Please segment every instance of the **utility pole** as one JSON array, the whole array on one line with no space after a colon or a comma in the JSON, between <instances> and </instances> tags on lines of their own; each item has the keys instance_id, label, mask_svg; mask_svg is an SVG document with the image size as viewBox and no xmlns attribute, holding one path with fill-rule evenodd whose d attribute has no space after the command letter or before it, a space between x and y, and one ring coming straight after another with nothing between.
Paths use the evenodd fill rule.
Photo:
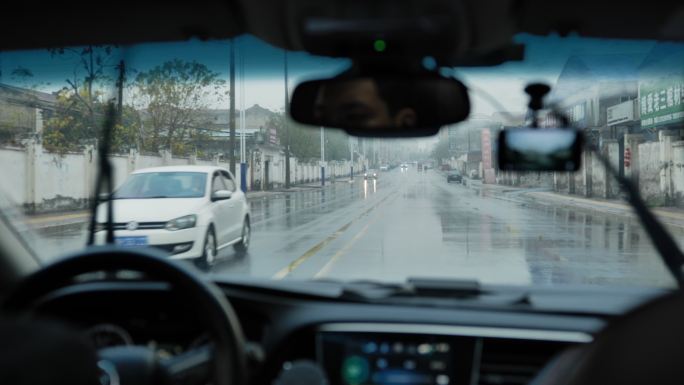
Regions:
<instances>
[{"instance_id":1,"label":"utility pole","mask_svg":"<svg viewBox=\"0 0 684 385\"><path fill-rule=\"evenodd\" d=\"M119 74L117 85L118 90L117 123L123 126L123 93L125 78L126 69L124 60L121 60L118 66Z\"/></svg>"},{"instance_id":2,"label":"utility pole","mask_svg":"<svg viewBox=\"0 0 684 385\"><path fill-rule=\"evenodd\" d=\"M287 115L289 111L289 102L288 79L288 67L287 52L288 51L284 50L284 71L285 105L285 113L283 119L285 134L285 189L290 188L290 135L289 126L287 118Z\"/></svg>"},{"instance_id":3,"label":"utility pole","mask_svg":"<svg viewBox=\"0 0 684 385\"><path fill-rule=\"evenodd\" d=\"M350 180L353 181L354 175L354 153L353 138L349 136L350 156Z\"/></svg>"},{"instance_id":4,"label":"utility pole","mask_svg":"<svg viewBox=\"0 0 684 385\"><path fill-rule=\"evenodd\" d=\"M321 169L321 185L324 186L325 184L325 144L324 131L324 127L321 126L320 130L321 150L321 161L320 165Z\"/></svg>"},{"instance_id":5,"label":"utility pole","mask_svg":"<svg viewBox=\"0 0 684 385\"><path fill-rule=\"evenodd\" d=\"M236 94L235 89L235 39L232 38L230 48L230 72L229 76L230 88L230 100L229 123L230 136L229 137L229 153L230 171L234 176L236 172L235 151L236 123L235 116L235 98Z\"/></svg>"},{"instance_id":6,"label":"utility pole","mask_svg":"<svg viewBox=\"0 0 684 385\"><path fill-rule=\"evenodd\" d=\"M247 171L246 154L246 122L245 99L245 84L244 61L244 50L240 56L240 103L241 108L240 115L241 120L240 153L240 185L243 192L246 192L247 188L247 179L246 175Z\"/></svg>"}]
</instances>

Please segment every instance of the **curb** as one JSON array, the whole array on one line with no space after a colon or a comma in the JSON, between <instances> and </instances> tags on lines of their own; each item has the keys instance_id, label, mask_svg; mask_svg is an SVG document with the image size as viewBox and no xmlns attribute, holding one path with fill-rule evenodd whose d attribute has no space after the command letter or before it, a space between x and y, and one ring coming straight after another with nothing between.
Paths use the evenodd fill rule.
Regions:
<instances>
[{"instance_id":1,"label":"curb","mask_svg":"<svg viewBox=\"0 0 684 385\"><path fill-rule=\"evenodd\" d=\"M51 215L48 214L33 216L27 216L26 226L38 233L45 235L54 235L60 233L86 229L90 216L90 212L80 213L81 214L69 213L56 214L54 217L73 217L71 218L62 220L58 219L52 222L45 219ZM253 200L258 200L277 195L325 188L338 183L346 183L350 179L338 179L333 183L329 182L324 186L310 184L294 186L289 189L279 189L262 191L246 192L246 198L248 201Z\"/></svg>"},{"instance_id":2,"label":"curb","mask_svg":"<svg viewBox=\"0 0 684 385\"><path fill-rule=\"evenodd\" d=\"M40 234L47 235L53 235L64 232L70 232L80 230L84 230L87 228L88 220L87 218L80 221L77 221L65 223L50 224L42 226L29 226L32 230Z\"/></svg>"},{"instance_id":3,"label":"curb","mask_svg":"<svg viewBox=\"0 0 684 385\"><path fill-rule=\"evenodd\" d=\"M557 196L550 192L533 192L523 192L520 195L538 203L543 202L557 204L564 208L569 208L581 210L588 212L617 216L627 218L638 218L629 204L620 202L602 201L596 201L582 197L568 196ZM652 209L651 210L658 220L667 225L684 228L684 213L676 213L664 211L660 208Z\"/></svg>"}]
</instances>

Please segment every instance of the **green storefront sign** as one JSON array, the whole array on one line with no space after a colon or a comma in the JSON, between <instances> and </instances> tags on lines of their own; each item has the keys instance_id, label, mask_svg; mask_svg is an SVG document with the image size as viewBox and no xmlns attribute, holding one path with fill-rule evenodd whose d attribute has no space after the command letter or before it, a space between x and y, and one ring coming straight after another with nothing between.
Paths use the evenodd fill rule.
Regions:
<instances>
[{"instance_id":1,"label":"green storefront sign","mask_svg":"<svg viewBox=\"0 0 684 385\"><path fill-rule=\"evenodd\" d=\"M649 128L684 122L684 79L681 77L672 77L668 79L662 79L658 81L640 83L639 88L639 99L641 123L641 128Z\"/></svg>"}]
</instances>

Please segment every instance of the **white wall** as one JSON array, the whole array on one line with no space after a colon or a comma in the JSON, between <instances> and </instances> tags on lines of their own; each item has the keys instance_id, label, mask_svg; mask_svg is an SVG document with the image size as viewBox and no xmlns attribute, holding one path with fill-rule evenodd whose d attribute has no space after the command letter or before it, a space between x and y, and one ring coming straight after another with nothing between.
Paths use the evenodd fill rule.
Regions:
<instances>
[{"instance_id":1,"label":"white wall","mask_svg":"<svg viewBox=\"0 0 684 385\"><path fill-rule=\"evenodd\" d=\"M95 180L97 173L97 151L89 147L81 153L57 154L44 152L39 143L31 143L24 149L0 148L0 164L2 164L5 181L0 187L2 193L18 204L25 205L27 210L38 212L85 208L93 194ZM110 157L114 173L113 177L114 185L118 187L133 170L166 165L184 165L188 164L207 165L217 165L228 168L229 164L215 160L197 160L193 158L173 158L168 152L159 156L141 155L133 151L126 155L114 155ZM295 158L291 158L291 176L293 184L320 181L320 168L318 162L300 162ZM270 173L270 182L275 187L283 187L285 180L285 165L284 156L278 152L273 152ZM350 163L346 162L328 162L326 177L345 177L349 175ZM252 169L248 164L246 177L247 189L251 191ZM255 171L254 179L263 179L263 162L261 169ZM355 173L359 175L362 169L362 162L356 162ZM235 176L239 184L241 179L238 163L238 171Z\"/></svg>"},{"instance_id":2,"label":"white wall","mask_svg":"<svg viewBox=\"0 0 684 385\"><path fill-rule=\"evenodd\" d=\"M3 180L0 184L0 189L4 195L14 202L21 203L24 201L26 185L26 152L21 149L2 149L0 152L0 165L3 171Z\"/></svg>"},{"instance_id":3,"label":"white wall","mask_svg":"<svg viewBox=\"0 0 684 385\"><path fill-rule=\"evenodd\" d=\"M61 156L53 154L43 153L38 153L35 170L35 202L52 201L50 208L58 208L62 206L69 206L73 204L73 200L81 200L85 198L84 176L85 172L85 160L83 154L68 154Z\"/></svg>"},{"instance_id":4,"label":"white wall","mask_svg":"<svg viewBox=\"0 0 684 385\"><path fill-rule=\"evenodd\" d=\"M672 174L674 194L674 198L678 204L684 203L684 141L677 141L673 143L673 151Z\"/></svg>"},{"instance_id":5,"label":"white wall","mask_svg":"<svg viewBox=\"0 0 684 385\"><path fill-rule=\"evenodd\" d=\"M638 148L639 156L638 163L639 171L638 182L640 193L646 202L653 202L659 200L661 195L660 182L660 142L639 143Z\"/></svg>"}]
</instances>

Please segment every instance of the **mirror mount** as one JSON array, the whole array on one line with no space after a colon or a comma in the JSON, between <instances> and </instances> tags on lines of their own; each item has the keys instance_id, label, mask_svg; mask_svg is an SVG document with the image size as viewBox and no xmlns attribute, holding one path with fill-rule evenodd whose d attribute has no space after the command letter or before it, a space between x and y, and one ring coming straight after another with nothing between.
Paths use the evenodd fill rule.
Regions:
<instances>
[{"instance_id":1,"label":"mirror mount","mask_svg":"<svg viewBox=\"0 0 684 385\"><path fill-rule=\"evenodd\" d=\"M548 85L541 83L534 83L527 85L524 91L528 94L530 98L528 106L532 114L532 121L531 128L539 128L539 111L541 111L544 105L543 100L546 95L550 92L550 88Z\"/></svg>"}]
</instances>

